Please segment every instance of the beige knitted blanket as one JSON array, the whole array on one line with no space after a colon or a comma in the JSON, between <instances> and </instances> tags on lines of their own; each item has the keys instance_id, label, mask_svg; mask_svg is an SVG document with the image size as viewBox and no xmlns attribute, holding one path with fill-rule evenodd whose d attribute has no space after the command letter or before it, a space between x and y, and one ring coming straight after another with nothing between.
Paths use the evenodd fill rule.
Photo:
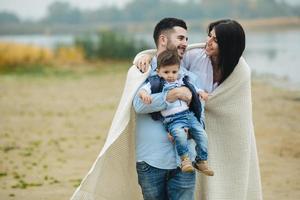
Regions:
<instances>
[{"instance_id":1,"label":"beige knitted blanket","mask_svg":"<svg viewBox=\"0 0 300 200\"><path fill-rule=\"evenodd\" d=\"M205 177L199 174L197 176L196 195L195 199L224 200L258 200L262 199L260 176L252 118L251 87L250 70L245 60L241 58L233 73L214 91L206 104L206 129L208 136L209 163L215 172L215 176L211 177ZM144 74L140 73L135 66L132 66L128 72L124 90L105 143L99 155L88 173L74 193L70 200L138 200L142 199L141 191L137 182L137 176L135 168L135 133L134 128L135 117L132 107L132 100L138 88L148 76L149 71ZM188 48L196 48L203 47L204 44L194 44Z\"/></svg>"}]
</instances>

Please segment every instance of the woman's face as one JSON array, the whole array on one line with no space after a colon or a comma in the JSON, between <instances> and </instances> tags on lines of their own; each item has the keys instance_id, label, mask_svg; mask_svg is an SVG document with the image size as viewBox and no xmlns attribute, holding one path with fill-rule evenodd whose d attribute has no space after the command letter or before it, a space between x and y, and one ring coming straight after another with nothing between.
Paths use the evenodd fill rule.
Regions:
<instances>
[{"instance_id":1,"label":"woman's face","mask_svg":"<svg viewBox=\"0 0 300 200\"><path fill-rule=\"evenodd\" d=\"M211 57L217 56L219 55L219 51L218 42L216 36L215 31L213 28L210 33L208 35L206 44L205 49L207 55Z\"/></svg>"}]
</instances>

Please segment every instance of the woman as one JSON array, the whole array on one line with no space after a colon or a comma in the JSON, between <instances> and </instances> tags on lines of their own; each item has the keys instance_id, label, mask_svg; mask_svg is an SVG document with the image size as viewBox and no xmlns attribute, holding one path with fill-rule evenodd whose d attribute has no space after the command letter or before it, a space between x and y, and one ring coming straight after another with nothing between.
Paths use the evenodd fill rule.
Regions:
<instances>
[{"instance_id":1,"label":"woman","mask_svg":"<svg viewBox=\"0 0 300 200\"><path fill-rule=\"evenodd\" d=\"M208 27L208 36L206 44L205 49L197 48L191 50L187 52L183 60L185 67L191 71L199 75L203 79L201 79L207 88L207 92L211 92L220 84L231 74L235 67L238 63L241 56L245 48L245 36L244 31L240 24L233 20L220 20L210 24ZM203 65L206 67L205 69Z\"/></svg>"},{"instance_id":2,"label":"woman","mask_svg":"<svg viewBox=\"0 0 300 200\"><path fill-rule=\"evenodd\" d=\"M260 176L255 139L252 120L251 85L251 80L249 67L241 56L245 48L245 34L241 25L237 22L233 20L220 20L211 23L208 27L208 36L206 44L197 44L189 46L188 50L183 59L182 65L199 77L205 90L210 93L209 98L206 104L206 129L208 136L208 142L209 162L215 171L215 176L207 178L199 174L197 184L196 199L228 199L235 200L250 199L257 200L262 199ZM149 56L143 56L137 62L144 71L143 64L149 62ZM180 91L174 91L174 95L180 97Z\"/></svg>"}]
</instances>

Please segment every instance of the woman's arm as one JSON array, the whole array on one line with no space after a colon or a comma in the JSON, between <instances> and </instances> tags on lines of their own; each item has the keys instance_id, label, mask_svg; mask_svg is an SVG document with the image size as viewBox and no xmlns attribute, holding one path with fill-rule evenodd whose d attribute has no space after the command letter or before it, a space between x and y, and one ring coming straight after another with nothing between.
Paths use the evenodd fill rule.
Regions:
<instances>
[{"instance_id":1,"label":"woman's arm","mask_svg":"<svg viewBox=\"0 0 300 200\"><path fill-rule=\"evenodd\" d=\"M151 50L146 50L139 53L135 56L133 63L140 71L144 73L145 72L147 71L149 66L152 59L155 55L156 51L156 49L149 49Z\"/></svg>"}]
</instances>

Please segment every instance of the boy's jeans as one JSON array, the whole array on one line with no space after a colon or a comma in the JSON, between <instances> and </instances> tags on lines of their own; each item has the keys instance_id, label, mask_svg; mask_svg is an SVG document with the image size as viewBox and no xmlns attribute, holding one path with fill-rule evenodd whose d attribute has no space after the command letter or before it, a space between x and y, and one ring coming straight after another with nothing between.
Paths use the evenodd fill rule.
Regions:
<instances>
[{"instance_id":1,"label":"boy's jeans","mask_svg":"<svg viewBox=\"0 0 300 200\"><path fill-rule=\"evenodd\" d=\"M190 133L196 144L196 151L197 155L196 157L196 161L203 160L207 160L207 142L208 144L206 132L203 127L204 124L203 121L199 122L192 112L188 110L181 112L165 117L164 122L165 126L166 124L167 129L173 137L175 142L175 146L179 156L188 156L188 150L187 135L184 129L184 128L188 128Z\"/></svg>"},{"instance_id":2,"label":"boy's jeans","mask_svg":"<svg viewBox=\"0 0 300 200\"><path fill-rule=\"evenodd\" d=\"M136 167L138 175L138 180L140 187L141 185L144 200L194 200L195 178L195 172L191 173L185 173L181 172L180 168L174 169L159 169L151 166L145 162L137 162Z\"/></svg>"}]
</instances>

